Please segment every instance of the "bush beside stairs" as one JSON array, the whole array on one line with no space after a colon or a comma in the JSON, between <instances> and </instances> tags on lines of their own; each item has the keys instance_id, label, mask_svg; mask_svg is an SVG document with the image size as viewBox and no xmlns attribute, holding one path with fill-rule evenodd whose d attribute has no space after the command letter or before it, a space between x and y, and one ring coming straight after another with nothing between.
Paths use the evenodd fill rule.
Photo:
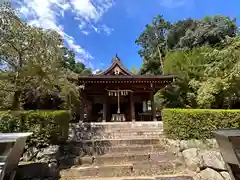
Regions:
<instances>
[{"instance_id":1,"label":"bush beside stairs","mask_svg":"<svg viewBox=\"0 0 240 180\"><path fill-rule=\"evenodd\" d=\"M85 123L71 124L69 142L65 147L65 151L71 151L73 155L61 161L62 170L60 172L62 180L68 180L72 179L79 180L156 180L189 180L193 178L189 175L184 174L185 167L181 160L177 158L171 153L166 150L163 145L160 144L160 138L164 138L163 131L162 122L123 122L119 123Z\"/></svg>"}]
</instances>

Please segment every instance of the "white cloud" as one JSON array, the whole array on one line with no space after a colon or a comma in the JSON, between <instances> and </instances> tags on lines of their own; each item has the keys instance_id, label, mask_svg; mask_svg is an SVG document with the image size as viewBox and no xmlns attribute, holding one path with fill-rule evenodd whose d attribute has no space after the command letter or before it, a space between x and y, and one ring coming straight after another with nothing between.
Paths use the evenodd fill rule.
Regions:
<instances>
[{"instance_id":1,"label":"white cloud","mask_svg":"<svg viewBox=\"0 0 240 180\"><path fill-rule=\"evenodd\" d=\"M78 26L84 35L88 35L91 29L92 30L98 33L104 31L108 36L112 31L112 29L104 25L99 25L99 22L104 14L112 7L114 3L113 0L21 0L20 2L17 0L13 0L16 4L21 16L27 20L31 25L48 29L53 29L59 32L64 38L68 46L76 52L76 56L80 61L84 61L93 59L92 55L80 46L71 35L64 33L64 28L62 24L59 24L60 20L64 20L64 16L66 12L73 12L73 19L78 23ZM89 63L90 67L92 65Z\"/></svg>"},{"instance_id":2,"label":"white cloud","mask_svg":"<svg viewBox=\"0 0 240 180\"><path fill-rule=\"evenodd\" d=\"M100 32L97 27L96 28L93 24L91 27L93 28L96 33L100 33Z\"/></svg>"},{"instance_id":3,"label":"white cloud","mask_svg":"<svg viewBox=\"0 0 240 180\"><path fill-rule=\"evenodd\" d=\"M92 72L94 74L98 74L100 70L101 69L97 69Z\"/></svg>"},{"instance_id":4,"label":"white cloud","mask_svg":"<svg viewBox=\"0 0 240 180\"><path fill-rule=\"evenodd\" d=\"M85 58L86 59L90 60L93 59L92 55L82 48L80 45L76 44L76 43L73 37L65 33L64 36L64 38L66 42L67 43L69 48L73 50L77 53L77 59L82 62L84 62Z\"/></svg>"},{"instance_id":5,"label":"white cloud","mask_svg":"<svg viewBox=\"0 0 240 180\"><path fill-rule=\"evenodd\" d=\"M109 35L113 32L111 31L114 31L114 29L107 27L109 26L103 25L101 27L102 32L103 31L108 35Z\"/></svg>"},{"instance_id":6,"label":"white cloud","mask_svg":"<svg viewBox=\"0 0 240 180\"><path fill-rule=\"evenodd\" d=\"M85 30L81 31L84 35L88 35L90 33L87 31L83 31Z\"/></svg>"},{"instance_id":7,"label":"white cloud","mask_svg":"<svg viewBox=\"0 0 240 180\"><path fill-rule=\"evenodd\" d=\"M22 15L28 20L30 24L40 27L49 29L53 29L59 32L62 30L61 26L57 24L57 19L64 16L64 11L66 11L70 6L64 1L66 0L30 0L32 1L26 0L22 0L24 1L18 2L19 6L19 10L21 14Z\"/></svg>"},{"instance_id":8,"label":"white cloud","mask_svg":"<svg viewBox=\"0 0 240 180\"><path fill-rule=\"evenodd\" d=\"M100 33L101 30L97 27L97 21L98 23L101 19L104 13L106 13L110 7L111 8L114 4L114 1L112 0L97 0L93 1L87 0L71 0L72 10L76 15L75 20L79 21L80 24L79 25L80 30L86 29L85 28L94 30L96 33ZM103 30L108 36L112 32L111 28L110 28L105 25L101 25L105 27L106 31L104 30Z\"/></svg>"},{"instance_id":9,"label":"white cloud","mask_svg":"<svg viewBox=\"0 0 240 180\"><path fill-rule=\"evenodd\" d=\"M159 0L160 6L167 8L172 8L170 9L175 8L177 8L185 6L186 7L192 6L194 4L194 0Z\"/></svg>"},{"instance_id":10,"label":"white cloud","mask_svg":"<svg viewBox=\"0 0 240 180\"><path fill-rule=\"evenodd\" d=\"M100 12L98 12L94 5L89 1L91 0L72 0L71 2L72 8L73 6L73 10L77 15L78 17L87 21L94 20L96 21L101 17Z\"/></svg>"}]
</instances>

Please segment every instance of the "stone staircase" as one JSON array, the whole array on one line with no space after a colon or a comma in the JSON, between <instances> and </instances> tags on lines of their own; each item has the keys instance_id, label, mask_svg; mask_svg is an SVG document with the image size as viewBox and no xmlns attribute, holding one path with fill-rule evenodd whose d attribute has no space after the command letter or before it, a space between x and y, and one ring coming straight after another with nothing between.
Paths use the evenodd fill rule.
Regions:
<instances>
[{"instance_id":1,"label":"stone staircase","mask_svg":"<svg viewBox=\"0 0 240 180\"><path fill-rule=\"evenodd\" d=\"M114 123L105 123L77 124L71 125L70 129L69 144L65 147L67 151L72 151L73 156L66 159L60 164L63 168L60 172L62 179L91 180L161 180L171 180L169 179L179 180L192 179L192 177L184 174L183 172L185 167L180 160L176 158L173 154L167 151L160 142L160 138L164 138L163 131L162 122L118 122Z\"/></svg>"}]
</instances>

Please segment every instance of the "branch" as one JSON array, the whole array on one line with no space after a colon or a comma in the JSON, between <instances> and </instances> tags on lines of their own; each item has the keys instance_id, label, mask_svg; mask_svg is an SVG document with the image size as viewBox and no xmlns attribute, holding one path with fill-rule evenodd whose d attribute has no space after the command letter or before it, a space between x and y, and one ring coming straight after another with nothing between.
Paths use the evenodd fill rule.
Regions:
<instances>
[{"instance_id":1,"label":"branch","mask_svg":"<svg viewBox=\"0 0 240 180\"><path fill-rule=\"evenodd\" d=\"M14 92L15 92L15 90L9 89L0 88L0 92L1 91Z\"/></svg>"},{"instance_id":2,"label":"branch","mask_svg":"<svg viewBox=\"0 0 240 180\"><path fill-rule=\"evenodd\" d=\"M22 60L22 54L19 49L18 49L11 43L9 43L12 48L18 53L19 57L19 65L21 68L23 63ZM19 69L18 67L17 70Z\"/></svg>"}]
</instances>

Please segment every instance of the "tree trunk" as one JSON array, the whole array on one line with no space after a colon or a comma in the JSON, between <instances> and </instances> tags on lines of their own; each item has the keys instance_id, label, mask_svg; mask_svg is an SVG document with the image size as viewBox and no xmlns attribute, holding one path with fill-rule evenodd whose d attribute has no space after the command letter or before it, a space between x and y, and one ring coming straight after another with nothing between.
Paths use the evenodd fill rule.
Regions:
<instances>
[{"instance_id":1,"label":"tree trunk","mask_svg":"<svg viewBox=\"0 0 240 180\"><path fill-rule=\"evenodd\" d=\"M162 71L163 76L164 74L164 67L161 54L160 49L158 46L158 50L160 62Z\"/></svg>"},{"instance_id":2,"label":"tree trunk","mask_svg":"<svg viewBox=\"0 0 240 180\"><path fill-rule=\"evenodd\" d=\"M16 91L14 94L12 104L11 110L19 110L20 108L20 101L21 91Z\"/></svg>"}]
</instances>

